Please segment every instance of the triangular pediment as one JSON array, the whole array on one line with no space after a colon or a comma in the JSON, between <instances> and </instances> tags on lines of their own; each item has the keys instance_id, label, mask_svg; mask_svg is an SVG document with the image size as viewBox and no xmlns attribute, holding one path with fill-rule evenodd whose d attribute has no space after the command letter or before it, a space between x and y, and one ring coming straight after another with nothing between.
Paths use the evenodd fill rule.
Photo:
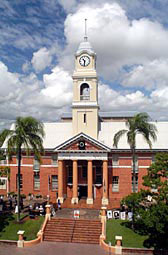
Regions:
<instances>
[{"instance_id":1,"label":"triangular pediment","mask_svg":"<svg viewBox=\"0 0 168 255\"><path fill-rule=\"evenodd\" d=\"M111 149L107 146L103 144L97 140L83 133L79 133L79 134L67 140L63 143L57 146L54 150L57 151L67 150L68 151L76 151L80 150L91 151L110 151Z\"/></svg>"}]
</instances>

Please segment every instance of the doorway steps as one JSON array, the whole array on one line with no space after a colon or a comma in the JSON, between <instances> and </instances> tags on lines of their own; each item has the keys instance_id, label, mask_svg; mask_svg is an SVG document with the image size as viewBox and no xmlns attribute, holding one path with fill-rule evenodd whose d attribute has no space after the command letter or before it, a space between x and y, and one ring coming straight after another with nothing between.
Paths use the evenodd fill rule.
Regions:
<instances>
[{"instance_id":1,"label":"doorway steps","mask_svg":"<svg viewBox=\"0 0 168 255\"><path fill-rule=\"evenodd\" d=\"M44 241L61 242L83 243L90 244L99 244L99 240L101 233L101 224L100 220L79 219L74 219L56 218L52 218L47 224L44 233Z\"/></svg>"},{"instance_id":2,"label":"doorway steps","mask_svg":"<svg viewBox=\"0 0 168 255\"><path fill-rule=\"evenodd\" d=\"M102 199L98 199L94 200L93 204L90 205L86 203L86 199L80 199L78 203L79 204L71 204L71 200L70 198L66 198L64 201L64 203L60 206L63 208L64 208L81 209L79 208L87 209L85 208L89 209L93 209L100 210L102 206ZM116 198L110 198L109 200L109 204L107 205L107 209L113 209L120 208L120 199Z\"/></svg>"}]
</instances>

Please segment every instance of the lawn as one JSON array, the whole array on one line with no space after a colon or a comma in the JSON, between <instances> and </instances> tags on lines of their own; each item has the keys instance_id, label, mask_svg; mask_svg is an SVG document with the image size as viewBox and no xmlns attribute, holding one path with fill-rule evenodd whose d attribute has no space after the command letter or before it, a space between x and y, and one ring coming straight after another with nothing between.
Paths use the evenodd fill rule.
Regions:
<instances>
[{"instance_id":1,"label":"lawn","mask_svg":"<svg viewBox=\"0 0 168 255\"><path fill-rule=\"evenodd\" d=\"M36 238L36 235L40 228L44 220L44 217L42 216L37 217L39 218L34 219L30 219L24 215L21 215L21 223L17 223L16 220L16 215L12 214L7 214L9 215L0 215L0 240L18 240L18 236L17 234L18 230L24 230L25 232L24 234L25 240L31 240Z\"/></svg>"},{"instance_id":2,"label":"lawn","mask_svg":"<svg viewBox=\"0 0 168 255\"><path fill-rule=\"evenodd\" d=\"M123 240L122 243L123 247L143 248L145 248L143 245L144 239L145 241L148 237L149 236L140 235L134 232L133 230L126 226L125 222L127 221L111 219L113 220L107 220L106 242L106 243L111 242L112 245L116 244L115 243L115 235L122 236Z\"/></svg>"}]
</instances>

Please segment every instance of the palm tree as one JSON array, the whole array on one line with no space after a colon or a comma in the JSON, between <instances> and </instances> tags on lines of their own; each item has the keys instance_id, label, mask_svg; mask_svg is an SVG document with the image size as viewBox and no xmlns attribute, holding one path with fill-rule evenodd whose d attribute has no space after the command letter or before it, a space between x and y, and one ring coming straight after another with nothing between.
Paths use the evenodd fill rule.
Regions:
<instances>
[{"instance_id":1,"label":"palm tree","mask_svg":"<svg viewBox=\"0 0 168 255\"><path fill-rule=\"evenodd\" d=\"M42 139L44 136L43 124L39 121L32 117L18 117L12 129L4 129L0 135L0 142L5 141L7 150L7 154L10 158L12 154L17 154L18 164L17 186L18 194L17 198L18 214L17 220L19 223L20 219L20 175L21 165L22 151L26 151L26 154L30 154L30 152L34 152L34 154L39 162L41 158L41 152L43 152L43 141Z\"/></svg>"},{"instance_id":2,"label":"palm tree","mask_svg":"<svg viewBox=\"0 0 168 255\"><path fill-rule=\"evenodd\" d=\"M156 141L157 137L156 135L157 129L155 125L149 122L150 117L149 116L147 113L139 113L134 116L134 117L127 120L126 125L129 128L127 129L121 130L117 132L114 136L113 145L117 148L119 141L122 136L126 134L127 136L127 141L129 145L132 152L133 170L133 192L135 192L136 170L136 136L137 134L141 134L151 149L152 148L152 144L151 139L154 141Z\"/></svg>"}]
</instances>

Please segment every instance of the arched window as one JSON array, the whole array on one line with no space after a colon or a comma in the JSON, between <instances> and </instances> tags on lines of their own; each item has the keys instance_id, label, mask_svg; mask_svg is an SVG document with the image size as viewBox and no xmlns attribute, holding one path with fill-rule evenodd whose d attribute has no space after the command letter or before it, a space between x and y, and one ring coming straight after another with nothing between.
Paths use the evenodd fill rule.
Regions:
<instances>
[{"instance_id":1,"label":"arched window","mask_svg":"<svg viewBox=\"0 0 168 255\"><path fill-rule=\"evenodd\" d=\"M88 84L87 83L83 83L80 88L80 100L85 100L83 101L90 100L90 88Z\"/></svg>"}]
</instances>

